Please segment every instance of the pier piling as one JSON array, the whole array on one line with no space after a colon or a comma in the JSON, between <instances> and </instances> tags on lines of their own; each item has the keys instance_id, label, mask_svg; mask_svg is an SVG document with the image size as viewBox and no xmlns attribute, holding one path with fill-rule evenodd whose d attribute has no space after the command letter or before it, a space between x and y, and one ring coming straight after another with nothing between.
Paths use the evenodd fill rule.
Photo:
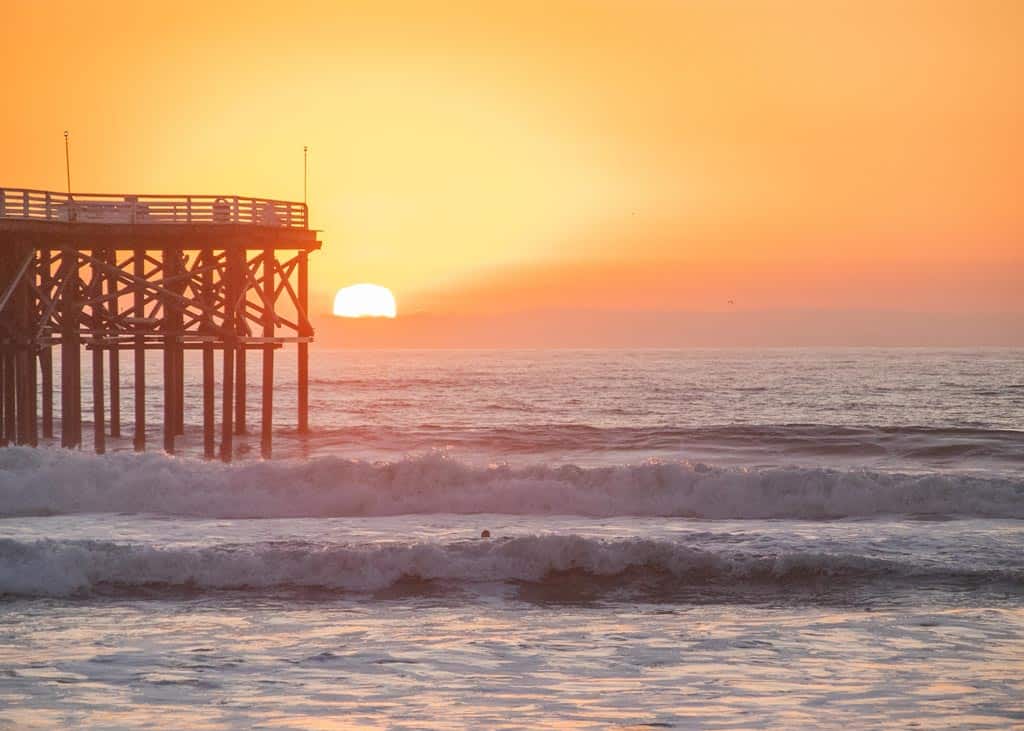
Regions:
<instances>
[{"instance_id":1,"label":"pier piling","mask_svg":"<svg viewBox=\"0 0 1024 731\"><path fill-rule=\"evenodd\" d=\"M136 451L144 451L146 442L146 369L144 328L140 326L145 322L145 249L135 247L132 260L134 278L133 283L133 319L137 325L134 340L134 410L135 414L133 446Z\"/></svg>"},{"instance_id":2,"label":"pier piling","mask_svg":"<svg viewBox=\"0 0 1024 731\"><path fill-rule=\"evenodd\" d=\"M16 429L17 417L15 404L16 400L16 390L13 341L7 338L3 344L2 358L3 382L3 441L5 445L16 441Z\"/></svg>"},{"instance_id":3,"label":"pier piling","mask_svg":"<svg viewBox=\"0 0 1024 731\"><path fill-rule=\"evenodd\" d=\"M39 350L39 361L41 380L41 404L42 438L47 439L53 439L53 359L52 348L46 344Z\"/></svg>"},{"instance_id":4,"label":"pier piling","mask_svg":"<svg viewBox=\"0 0 1024 731\"><path fill-rule=\"evenodd\" d=\"M114 345L108 349L109 357L110 428L109 435L115 440L121 436L120 409L120 348ZM119 315L119 308L117 284L117 275L109 270L106 277L109 315L111 322L116 321ZM117 268L117 250L111 249L108 253L108 262L113 270Z\"/></svg>"},{"instance_id":5,"label":"pier piling","mask_svg":"<svg viewBox=\"0 0 1024 731\"><path fill-rule=\"evenodd\" d=\"M297 277L298 297L297 308L298 330L300 337L297 344L297 429L300 434L309 432L308 417L308 407L309 403L308 394L309 380L308 357L309 350L308 343L313 333L308 317L308 254L305 250L297 254Z\"/></svg>"},{"instance_id":6,"label":"pier piling","mask_svg":"<svg viewBox=\"0 0 1024 731\"><path fill-rule=\"evenodd\" d=\"M81 385L80 358L79 304L78 300L79 280L79 269L77 261L72 260L75 255L68 249L62 253L63 284L61 334L61 447L80 447L81 439L80 409L81 405L80 389Z\"/></svg>"},{"instance_id":7,"label":"pier piling","mask_svg":"<svg viewBox=\"0 0 1024 731\"><path fill-rule=\"evenodd\" d=\"M101 347L95 346L92 351L93 387L93 427L94 450L98 455L106 452L104 414L104 353Z\"/></svg>"},{"instance_id":8,"label":"pier piling","mask_svg":"<svg viewBox=\"0 0 1024 731\"><path fill-rule=\"evenodd\" d=\"M261 428L261 456L268 460L272 455L274 363L274 346L271 342L274 336L275 324L272 303L274 295L274 268L276 262L273 249L268 247L264 252L262 261L263 275L263 283L262 298L264 303L263 322L263 336L266 341L262 346L262 405Z\"/></svg>"},{"instance_id":9,"label":"pier piling","mask_svg":"<svg viewBox=\"0 0 1024 731\"><path fill-rule=\"evenodd\" d=\"M226 341L223 347L223 356L222 377L223 385L222 408L222 434L220 454L223 462L231 462L233 457L233 437L234 433L233 424L234 370L234 342Z\"/></svg>"}]
</instances>

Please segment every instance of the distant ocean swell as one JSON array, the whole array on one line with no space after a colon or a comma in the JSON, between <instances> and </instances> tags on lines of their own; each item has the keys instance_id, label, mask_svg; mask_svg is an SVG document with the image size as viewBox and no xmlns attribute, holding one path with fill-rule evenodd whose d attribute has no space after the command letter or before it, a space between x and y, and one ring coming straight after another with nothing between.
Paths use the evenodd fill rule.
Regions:
<instances>
[{"instance_id":1,"label":"distant ocean swell","mask_svg":"<svg viewBox=\"0 0 1024 731\"><path fill-rule=\"evenodd\" d=\"M750 584L790 584L826 578L832 585L850 581L908 580L923 583L994 582L1018 589L1024 588L1024 570L1018 567L985 569L939 563L934 564L850 554L790 550L767 554L738 551L713 551L665 541L634 539L611 541L572 535L538 535L450 543L376 544L358 546L309 544L294 542L196 547L166 547L83 540L21 542L0 538L0 596L69 596L94 592L117 593L160 589L219 590L266 590L292 588L363 592L381 590L404 581L436 581L460 584L497 582L566 583L566 574L639 580L657 579L680 588L738 581Z\"/></svg>"},{"instance_id":2,"label":"distant ocean swell","mask_svg":"<svg viewBox=\"0 0 1024 731\"><path fill-rule=\"evenodd\" d=\"M541 466L521 468L472 466L438 455L375 463L333 457L226 465L152 454L114 454L101 457L64 450L0 449L0 517L89 513L143 513L203 517L326 517L445 513L470 514L697 517L715 519L795 518L812 520L895 515L1024 519L1024 481L1017 478L944 474L895 474L875 471L810 468L739 469L678 462L650 462L618 467Z\"/></svg>"},{"instance_id":3,"label":"distant ocean swell","mask_svg":"<svg viewBox=\"0 0 1024 731\"><path fill-rule=\"evenodd\" d=\"M457 428L431 424L405 428L358 426L319 431L315 437L318 444L362 445L412 451L438 446L477 448L513 453L616 450L625 451L650 451L707 449L769 452L775 454L856 457L890 457L918 460L988 459L1000 463L1024 465L1024 432L998 429L939 427L863 427L807 424L749 425L691 428L665 427L599 427L582 424L551 424L501 427ZM514 403L486 407L493 409L528 409Z\"/></svg>"}]
</instances>

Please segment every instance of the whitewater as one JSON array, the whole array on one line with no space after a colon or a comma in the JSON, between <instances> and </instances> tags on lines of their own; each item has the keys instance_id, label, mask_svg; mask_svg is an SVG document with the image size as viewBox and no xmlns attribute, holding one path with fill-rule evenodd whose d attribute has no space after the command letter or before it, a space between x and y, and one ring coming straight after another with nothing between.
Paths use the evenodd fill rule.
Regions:
<instances>
[{"instance_id":1,"label":"whitewater","mask_svg":"<svg viewBox=\"0 0 1024 731\"><path fill-rule=\"evenodd\" d=\"M232 465L201 460L201 435L189 427L179 456L131 452L131 424L109 453L14 447L0 449L0 728L353 728L610 728L1024 728L1020 659L1024 654L1024 369L1021 350L781 349L644 351L314 351L311 435L293 432L294 377L284 350L273 461L258 459L258 435L239 436L241 459ZM196 368L189 360L186 421L199 424ZM153 359L149 407L159 423L159 363ZM132 393L128 369L122 368L122 393ZM259 424L258 403L251 403L250 424Z\"/></svg>"}]
</instances>

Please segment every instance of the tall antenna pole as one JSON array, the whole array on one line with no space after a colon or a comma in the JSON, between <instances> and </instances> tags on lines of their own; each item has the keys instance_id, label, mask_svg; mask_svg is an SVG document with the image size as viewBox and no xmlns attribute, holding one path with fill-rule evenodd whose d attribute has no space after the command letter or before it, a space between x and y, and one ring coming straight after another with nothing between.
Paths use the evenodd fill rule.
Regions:
<instances>
[{"instance_id":1,"label":"tall antenna pole","mask_svg":"<svg viewBox=\"0 0 1024 731\"><path fill-rule=\"evenodd\" d=\"M307 203L308 187L308 146L304 146L304 192L303 201L305 205Z\"/></svg>"},{"instance_id":2,"label":"tall antenna pole","mask_svg":"<svg viewBox=\"0 0 1024 731\"><path fill-rule=\"evenodd\" d=\"M69 150L69 130L64 130L65 150L66 169L67 183L67 190L69 198L71 197L71 184L70 173Z\"/></svg>"}]
</instances>

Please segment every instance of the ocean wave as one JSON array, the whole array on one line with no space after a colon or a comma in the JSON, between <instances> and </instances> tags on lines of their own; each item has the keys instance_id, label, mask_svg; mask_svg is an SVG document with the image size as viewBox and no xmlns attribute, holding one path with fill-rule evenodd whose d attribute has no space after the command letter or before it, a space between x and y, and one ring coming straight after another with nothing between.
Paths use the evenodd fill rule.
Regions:
<instances>
[{"instance_id":1,"label":"ocean wave","mask_svg":"<svg viewBox=\"0 0 1024 731\"><path fill-rule=\"evenodd\" d=\"M743 425L692 428L682 427L600 427L582 424L542 424L526 426L459 428L424 424L402 429L377 426L356 426L320 430L314 437L317 444L359 444L396 450L414 451L440 446L494 450L510 454L552 451L676 451L752 452L777 455L859 458L886 458L938 462L962 459L985 460L1011 464L1024 464L1024 431L957 427L881 426L846 426L809 424ZM512 402L508 404L489 404L486 409L520 410L523 404Z\"/></svg>"},{"instance_id":2,"label":"ocean wave","mask_svg":"<svg viewBox=\"0 0 1024 731\"><path fill-rule=\"evenodd\" d=\"M720 468L698 463L653 461L616 467L542 466L515 468L507 466L478 467L436 454L384 463L331 457L294 460L241 462L231 465L153 454L120 453L101 456L63 450L0 448L0 516L94 513L147 513L203 517L327 517L446 513L499 513L521 515L640 516L752 519L787 518L814 520L899 515L1024 519L1024 482L1004 477L938 473L912 474L814 468Z\"/></svg>"},{"instance_id":3,"label":"ocean wave","mask_svg":"<svg viewBox=\"0 0 1024 731\"><path fill-rule=\"evenodd\" d=\"M370 593L409 582L491 583L572 584L572 576L619 579L619 587L654 580L666 591L723 584L738 591L766 586L784 586L825 579L832 585L891 580L950 583L995 582L1021 587L1024 573L1017 567L987 569L850 554L794 550L765 553L708 550L666 541L641 539L605 540L573 535L533 535L502 539L440 543L328 545L291 542L193 547L164 547L91 540L0 540L0 596L73 596L96 592L111 593L175 589L197 591L308 589Z\"/></svg>"}]
</instances>

